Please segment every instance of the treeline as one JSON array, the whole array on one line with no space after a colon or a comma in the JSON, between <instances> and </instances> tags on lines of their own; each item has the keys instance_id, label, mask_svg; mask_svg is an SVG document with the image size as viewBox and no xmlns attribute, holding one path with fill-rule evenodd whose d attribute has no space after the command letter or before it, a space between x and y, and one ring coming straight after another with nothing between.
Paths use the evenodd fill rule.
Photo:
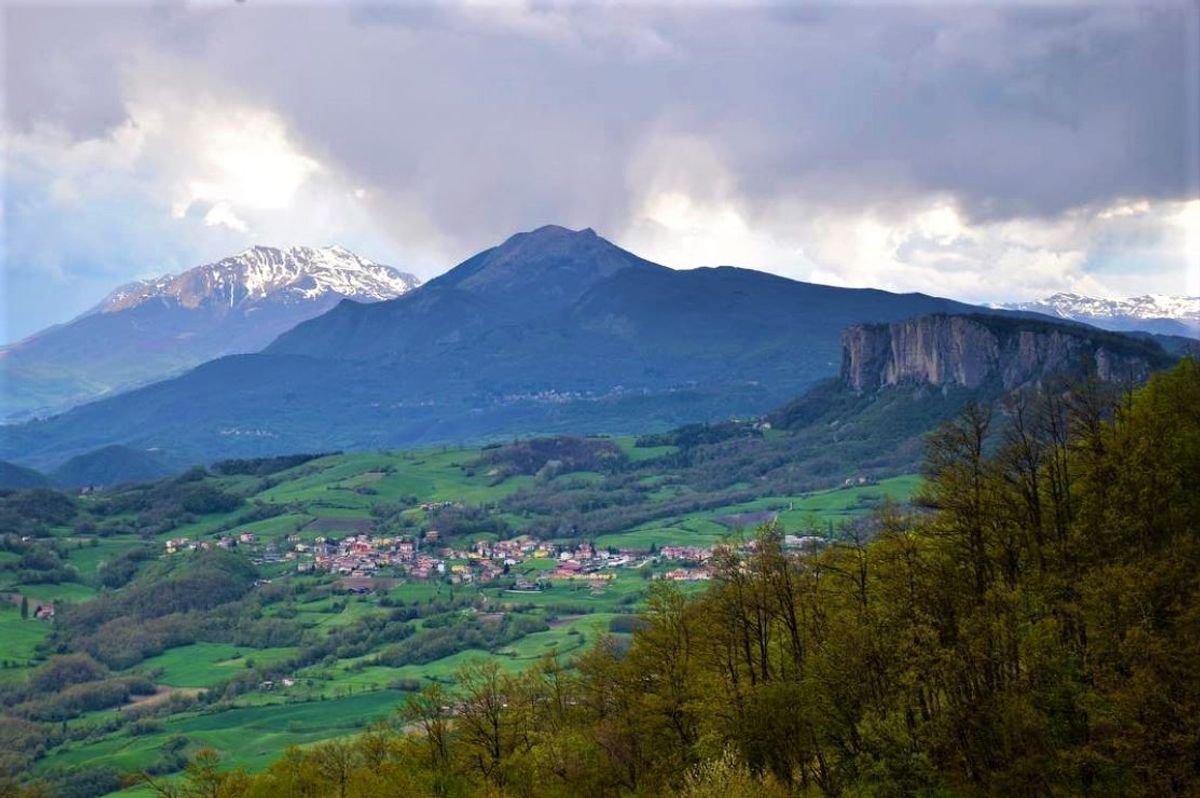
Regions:
<instances>
[{"instance_id":1,"label":"treeline","mask_svg":"<svg viewBox=\"0 0 1200 798\"><path fill-rule=\"evenodd\" d=\"M787 430L770 435L746 421L690 425L668 432L644 436L635 441L639 448L670 446L677 448L647 460L627 460L612 465L589 479L573 478L568 473L518 489L498 502L500 510L522 519L521 531L542 538L586 538L627 530L646 523L769 496L789 496L837 485L851 475L889 476L914 470L922 457L922 433L937 426L939 420L954 417L969 399L966 390L919 398L899 391L878 397L856 396L832 383L772 417L772 423Z\"/></svg>"},{"instance_id":2,"label":"treeline","mask_svg":"<svg viewBox=\"0 0 1200 798\"><path fill-rule=\"evenodd\" d=\"M18 788L18 775L27 772L48 750L67 743L95 741L123 728L132 736L162 732L161 717L186 710L195 700L180 692L161 700L128 705L130 699L155 693L155 685L145 676L115 674L85 655L54 656L33 672L27 682L0 684L0 796L30 795L60 798L95 798L138 782L139 774L125 773L110 765L44 769L31 789ZM154 774L174 773L186 767L188 739L178 736L167 739L147 771ZM94 714L89 720L70 724L64 722L82 714L117 707L120 711Z\"/></svg>"},{"instance_id":3,"label":"treeline","mask_svg":"<svg viewBox=\"0 0 1200 798\"><path fill-rule=\"evenodd\" d=\"M517 441L507 445L486 447L473 467L493 474L497 482L512 475L541 475L545 478L551 478L558 473L585 471L607 472L621 466L626 458L613 441L601 438L586 438L567 436L558 436Z\"/></svg>"},{"instance_id":4,"label":"treeline","mask_svg":"<svg viewBox=\"0 0 1200 798\"><path fill-rule=\"evenodd\" d=\"M56 584L64 582L78 581L78 572L67 560L66 544L52 538L26 540L14 534L0 535L0 550L16 555L16 559L0 562L0 575L8 575L12 582L19 585L34 584Z\"/></svg>"},{"instance_id":5,"label":"treeline","mask_svg":"<svg viewBox=\"0 0 1200 798\"><path fill-rule=\"evenodd\" d=\"M1200 367L1187 360L1131 396L1111 397L1092 384L1067 393L1050 388L1011 400L995 415L973 406L930 438L922 512L881 512L873 539L839 543L818 554L797 557L782 550L780 529L762 529L750 554L722 553L711 588L694 600L659 582L643 620L625 646L607 638L568 669L551 659L524 674L508 675L494 662L466 667L453 694L435 685L412 698L394 723L357 738L289 752L261 775L225 769L206 751L162 794L241 796L700 796L1188 796L1200 793Z\"/></svg>"},{"instance_id":6,"label":"treeline","mask_svg":"<svg viewBox=\"0 0 1200 798\"><path fill-rule=\"evenodd\" d=\"M63 605L57 615L50 645L59 652L80 651L115 669L128 668L171 647L203 640L263 645L285 645L293 643L296 633L289 624L262 617L260 604L269 597L258 595L250 605L241 601L254 586L258 572L249 562L235 554L215 549L155 562L119 591L107 592L90 601ZM238 630L252 626L264 626L249 640L235 640ZM124 576L126 565L119 557L112 567L118 576ZM139 555L128 566L135 571ZM107 570L100 573L101 580L113 573Z\"/></svg>"},{"instance_id":7,"label":"treeline","mask_svg":"<svg viewBox=\"0 0 1200 798\"><path fill-rule=\"evenodd\" d=\"M340 450L322 453L302 453L287 455L241 459L228 459L214 463L209 469L215 474L228 476L233 475L267 476L285 470L290 469L319 458L341 454Z\"/></svg>"},{"instance_id":8,"label":"treeline","mask_svg":"<svg viewBox=\"0 0 1200 798\"><path fill-rule=\"evenodd\" d=\"M19 538L29 536L37 537L49 535L54 527L69 524L76 518L78 510L74 501L64 493L48 488L35 488L23 490L0 489L0 529Z\"/></svg>"},{"instance_id":9,"label":"treeline","mask_svg":"<svg viewBox=\"0 0 1200 798\"><path fill-rule=\"evenodd\" d=\"M506 615L496 620L481 620L474 618L467 620L454 619L440 623L432 619L427 620L422 631L385 649L375 658L378 664L396 667L413 664L425 664L466 650L495 651L529 634L545 631L550 627L540 618Z\"/></svg>"},{"instance_id":10,"label":"treeline","mask_svg":"<svg viewBox=\"0 0 1200 798\"><path fill-rule=\"evenodd\" d=\"M46 723L68 720L85 712L121 706L134 696L152 695L156 689L155 685L143 676L117 675L86 655L54 656L33 672L25 682L0 683L0 773L15 773L23 771L51 745L59 743L64 732Z\"/></svg>"}]
</instances>

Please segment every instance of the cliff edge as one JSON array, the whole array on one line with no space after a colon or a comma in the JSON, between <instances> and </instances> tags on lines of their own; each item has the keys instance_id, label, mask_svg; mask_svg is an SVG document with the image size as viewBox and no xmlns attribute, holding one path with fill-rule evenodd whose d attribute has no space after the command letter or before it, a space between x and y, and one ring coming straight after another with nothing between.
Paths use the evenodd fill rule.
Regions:
<instances>
[{"instance_id":1,"label":"cliff edge","mask_svg":"<svg viewBox=\"0 0 1200 798\"><path fill-rule=\"evenodd\" d=\"M927 384L937 386L958 386L974 389L990 384L1007 391L1037 382L1050 375L1095 376L1102 380L1141 382L1154 370L1168 365L1173 359L1156 343L1091 328L1050 322L979 315L934 314L886 324L859 324L843 331L840 377L843 384L859 393L902 384Z\"/></svg>"}]
</instances>

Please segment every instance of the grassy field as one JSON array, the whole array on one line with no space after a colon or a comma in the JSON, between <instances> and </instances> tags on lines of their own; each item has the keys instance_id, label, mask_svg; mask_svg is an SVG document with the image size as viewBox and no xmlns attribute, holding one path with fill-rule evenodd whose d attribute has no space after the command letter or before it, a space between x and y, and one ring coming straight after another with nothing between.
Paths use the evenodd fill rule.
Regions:
<instances>
[{"instance_id":1,"label":"grassy field","mask_svg":"<svg viewBox=\"0 0 1200 798\"><path fill-rule=\"evenodd\" d=\"M130 547L135 540L128 536L123 536L116 539L106 540L95 538L71 540L68 544L70 547L68 560L77 569L84 580L91 580L95 578L97 570L101 564L112 559Z\"/></svg>"},{"instance_id":2,"label":"grassy field","mask_svg":"<svg viewBox=\"0 0 1200 798\"><path fill-rule=\"evenodd\" d=\"M20 672L14 668L24 668L34 661L36 647L46 636L49 630L49 623L31 618L21 619L19 605L5 601L0 604L0 664L0 679L5 678L6 674L18 679Z\"/></svg>"},{"instance_id":3,"label":"grassy field","mask_svg":"<svg viewBox=\"0 0 1200 798\"><path fill-rule=\"evenodd\" d=\"M292 470L298 477L260 494L258 498L266 502L289 503L317 502L334 515L357 511L369 515L369 507L377 502L416 496L423 501L460 501L478 504L492 503L533 480L529 477L511 477L496 485L484 474L468 475L468 466L478 455L476 450L423 450L410 452L344 455L318 459ZM365 488L371 492L355 492Z\"/></svg>"},{"instance_id":4,"label":"grassy field","mask_svg":"<svg viewBox=\"0 0 1200 798\"><path fill-rule=\"evenodd\" d=\"M271 665L295 655L296 648L279 648L259 649L240 647L222 643L195 643L170 649L162 654L145 660L140 664L139 669L145 671L162 669L158 681L162 684L173 687L210 687L226 680L240 668L244 669L258 665Z\"/></svg>"},{"instance_id":5,"label":"grassy field","mask_svg":"<svg viewBox=\"0 0 1200 798\"><path fill-rule=\"evenodd\" d=\"M597 537L595 545L641 549L667 544L707 546L734 535L739 531L738 527L720 523L716 520L724 517L765 512L773 513L786 532L799 533L812 529L825 533L836 530L843 523L869 514L886 501L904 502L916 491L921 477L914 475L905 475L882 480L875 484L838 488L794 496L775 496L727 506L636 527L628 531Z\"/></svg>"},{"instance_id":6,"label":"grassy field","mask_svg":"<svg viewBox=\"0 0 1200 798\"><path fill-rule=\"evenodd\" d=\"M139 770L148 767L159 755L162 746L171 738L180 735L185 736L193 747L209 746L217 750L229 765L258 769L270 763L289 746L310 744L317 741L360 731L373 722L391 716L402 703L404 694L397 691L376 690L346 697L315 701L226 708L219 712L205 714L189 713L168 719L162 732L135 737L118 733L84 744L63 746L39 763L39 769L64 768L100 762L125 770Z\"/></svg>"},{"instance_id":7,"label":"grassy field","mask_svg":"<svg viewBox=\"0 0 1200 798\"><path fill-rule=\"evenodd\" d=\"M60 584L38 584L13 586L7 590L17 591L33 600L44 602L70 602L83 601L94 597L97 591L89 585L75 582L65 582Z\"/></svg>"},{"instance_id":8,"label":"grassy field","mask_svg":"<svg viewBox=\"0 0 1200 798\"><path fill-rule=\"evenodd\" d=\"M96 725L96 736L55 747L38 764L39 769L108 765L124 770L144 769L160 758L166 741L183 735L190 749L213 746L233 765L258 769L277 757L286 748L353 732L394 712L410 689L433 680L451 685L461 666L488 657L514 673L554 652L568 663L609 630L612 619L639 611L654 574L670 566L653 562L640 569L618 569L606 584L551 579L543 590L514 590L515 578L534 580L557 567L557 560L543 556L513 565L507 582L480 585L398 580L384 595L341 596L329 575L298 575L294 561L259 562L259 575L287 588L261 610L262 619L299 626L302 646L258 649L221 642L198 642L171 648L128 669L126 673L152 673L159 685L194 694L207 689L217 702L161 718L161 726L136 736L122 730L104 732L117 710L96 711L70 721L70 727ZM80 602L97 596L99 568L132 548L149 545L165 559L164 539L183 537L206 541L250 531L263 541L279 542L296 533L304 541L368 530L382 516L393 534L414 534L437 518L419 504L448 501L458 507L482 508L518 535L532 519L513 502L496 506L513 492L540 484L532 476L507 476L478 465L480 450L431 449L422 451L361 453L321 457L263 478L246 476L214 477L213 484L247 499L236 511L186 517L180 525L139 534L120 525L134 522L134 516L111 518L116 532L62 530L57 545L79 580L60 584L0 584L0 590L18 590L35 601ZM740 533L730 516L775 515L788 532L835 531L845 521L863 517L888 500L904 501L917 489L919 478L905 475L874 484L769 497L632 525L594 539L596 546L644 550L669 544L707 546ZM468 648L429 662L392 667L377 665L380 648L316 656L287 676L296 684L265 691L252 682L246 692L222 689L227 682L256 668L276 669L270 677L280 683L278 666L295 658L304 647L374 624L382 625L400 611L414 634L503 612L521 614L551 627L484 650ZM48 652L37 649L52 627L45 622L20 619L17 605L1 604L0 613L0 683L21 680ZM652 502L689 494L673 473L638 474L639 495ZM631 463L649 464L678 450L674 446L637 448L633 438L612 438ZM564 493L605 490L606 475L593 471L563 473ZM466 534L455 545L497 537L487 526L483 532ZM18 556L0 551L0 565L17 563ZM264 507L282 512L266 518L249 514ZM704 590L702 582L679 585L685 591ZM130 797L150 794L142 787L121 793Z\"/></svg>"}]
</instances>

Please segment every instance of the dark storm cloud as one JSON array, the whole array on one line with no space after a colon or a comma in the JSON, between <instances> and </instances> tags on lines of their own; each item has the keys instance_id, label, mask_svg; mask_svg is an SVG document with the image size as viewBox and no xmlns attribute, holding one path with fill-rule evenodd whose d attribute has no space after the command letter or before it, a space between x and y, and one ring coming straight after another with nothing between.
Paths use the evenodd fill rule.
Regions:
<instances>
[{"instance_id":1,"label":"dark storm cloud","mask_svg":"<svg viewBox=\"0 0 1200 798\"><path fill-rule=\"evenodd\" d=\"M703 136L723 155L749 201L792 195L850 203L887 202L912 193L949 192L975 217L1046 215L1124 197L1179 197L1188 193L1188 125L1188 6L1021 7L936 5L819 7L815 10L601 6L461 9L405 4L264 7L247 4L222 9L15 8L8 18L9 117L17 126L48 118L85 137L121 119L121 70L179 63L202 74L216 92L234 92L282 113L310 150L367 183L424 197L435 220L451 228L484 217L494 232L544 218L603 224L627 212L630 153L649 136L674 132Z\"/></svg>"}]
</instances>

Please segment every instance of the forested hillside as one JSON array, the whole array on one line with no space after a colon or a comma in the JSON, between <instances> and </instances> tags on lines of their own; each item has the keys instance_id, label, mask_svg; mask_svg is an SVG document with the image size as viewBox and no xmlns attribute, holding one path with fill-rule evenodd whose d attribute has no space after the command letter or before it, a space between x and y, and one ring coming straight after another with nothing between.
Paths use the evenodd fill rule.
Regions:
<instances>
[{"instance_id":1,"label":"forested hillside","mask_svg":"<svg viewBox=\"0 0 1200 798\"><path fill-rule=\"evenodd\" d=\"M1096 386L1016 397L995 413L973 406L930 438L921 510L880 512L872 538L850 539L802 556L784 552L778 527L764 527L750 550L724 552L710 587L692 599L663 583L655 584L642 620L627 644L604 638L570 667L551 658L525 673L510 674L492 662L464 666L455 692L430 685L365 735L290 751L258 776L222 767L214 753L200 752L179 784L154 783L159 793L193 796L600 796L633 795L736 796L836 795L852 796L1184 796L1200 790L1200 537L1200 366L1187 360L1130 396L1108 396Z\"/></svg>"}]
</instances>

